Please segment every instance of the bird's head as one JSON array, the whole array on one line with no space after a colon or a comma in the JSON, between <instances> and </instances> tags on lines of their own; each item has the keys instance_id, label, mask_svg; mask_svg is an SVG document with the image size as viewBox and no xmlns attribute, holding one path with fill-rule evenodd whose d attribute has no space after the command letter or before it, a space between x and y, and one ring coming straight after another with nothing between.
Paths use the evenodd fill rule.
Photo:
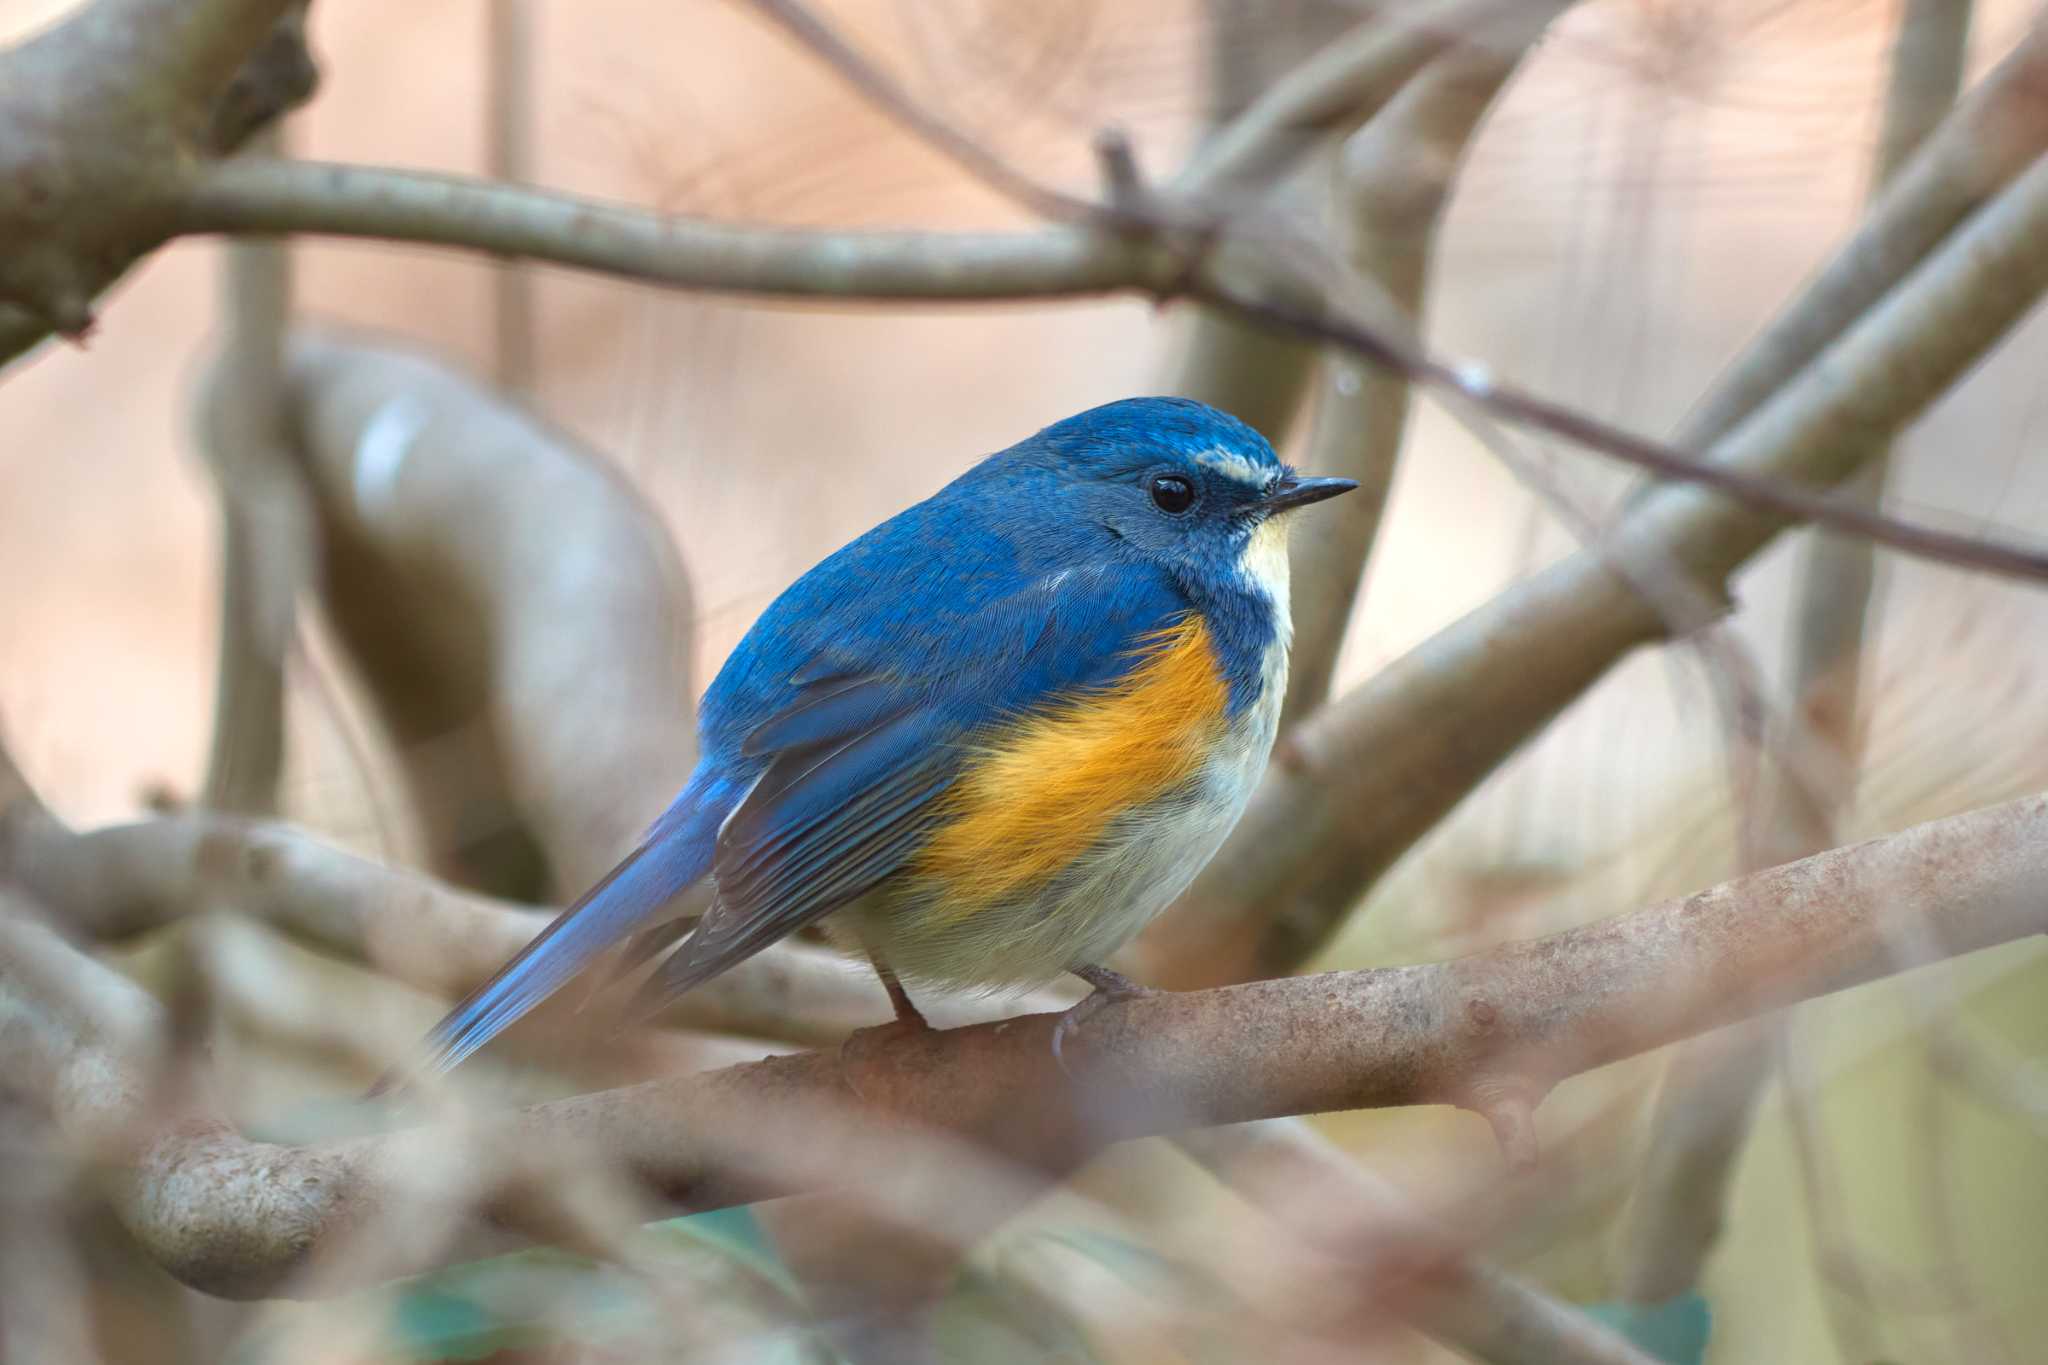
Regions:
<instances>
[{"instance_id":1,"label":"bird's head","mask_svg":"<svg viewBox=\"0 0 2048 1365\"><path fill-rule=\"evenodd\" d=\"M1006 454L1030 475L1031 496L1053 498L1067 527L1118 542L1126 551L1154 561L1183 578L1206 581L1238 576L1285 600L1285 514L1357 487L1354 480L1300 476L1281 462L1266 439L1242 421L1202 403L1180 398L1133 398L1090 409L1047 428Z\"/></svg>"}]
</instances>

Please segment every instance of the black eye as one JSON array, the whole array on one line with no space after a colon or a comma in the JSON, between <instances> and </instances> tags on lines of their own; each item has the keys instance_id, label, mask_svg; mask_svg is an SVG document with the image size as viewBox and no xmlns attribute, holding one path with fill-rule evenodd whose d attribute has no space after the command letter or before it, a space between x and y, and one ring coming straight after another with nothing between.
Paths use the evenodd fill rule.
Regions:
<instances>
[{"instance_id":1,"label":"black eye","mask_svg":"<svg viewBox=\"0 0 2048 1365\"><path fill-rule=\"evenodd\" d=\"M1176 475L1156 475L1150 480L1149 489L1154 504L1164 512L1177 515L1185 512L1195 503L1196 495L1193 484L1186 478Z\"/></svg>"}]
</instances>

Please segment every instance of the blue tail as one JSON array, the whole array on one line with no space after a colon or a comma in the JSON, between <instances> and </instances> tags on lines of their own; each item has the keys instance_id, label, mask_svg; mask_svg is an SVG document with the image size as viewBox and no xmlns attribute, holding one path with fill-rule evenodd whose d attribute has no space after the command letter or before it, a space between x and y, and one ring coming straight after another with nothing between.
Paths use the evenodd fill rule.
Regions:
<instances>
[{"instance_id":1,"label":"blue tail","mask_svg":"<svg viewBox=\"0 0 2048 1365\"><path fill-rule=\"evenodd\" d=\"M611 947L643 927L661 909L705 875L712 861L717 831L731 802L724 783L706 780L695 777L638 848L551 923L494 976L456 1006L428 1035L426 1067L436 1071L450 1070L549 997Z\"/></svg>"}]
</instances>

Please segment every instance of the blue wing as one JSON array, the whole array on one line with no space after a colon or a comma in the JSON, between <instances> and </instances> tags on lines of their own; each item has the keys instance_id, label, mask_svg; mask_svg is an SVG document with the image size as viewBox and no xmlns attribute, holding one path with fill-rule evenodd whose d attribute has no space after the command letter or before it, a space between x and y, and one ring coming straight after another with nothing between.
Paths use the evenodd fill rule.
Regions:
<instances>
[{"instance_id":1,"label":"blue wing","mask_svg":"<svg viewBox=\"0 0 2048 1365\"><path fill-rule=\"evenodd\" d=\"M1119 565L1113 570L1050 575L988 608L997 649L961 648L957 663L940 676L903 676L900 671L846 672L843 645L831 671L806 679L785 707L748 732L738 745L740 755L762 765L752 787L723 824L712 856L717 902L642 993L651 1006L705 981L798 928L856 899L909 862L929 832L937 804L960 772L961 740L992 723L1030 712L1055 696L1110 683L1134 664L1133 643L1186 611L1188 604L1166 579Z\"/></svg>"},{"instance_id":2,"label":"blue wing","mask_svg":"<svg viewBox=\"0 0 2048 1365\"><path fill-rule=\"evenodd\" d=\"M1132 642L1190 608L1178 586L1158 570L1121 557L1097 528L1070 527L1023 538L989 520L1007 510L976 493L979 470L833 554L780 596L737 647L704 697L699 717L704 754L696 774L636 851L443 1020L429 1036L430 1064L444 1069L460 1062L623 940L648 938L670 903L708 873L715 875L719 899L648 987L659 998L681 993L863 893L907 862L928 828L934 801L956 777L959 739L1065 692L1110 683L1132 665Z\"/></svg>"}]
</instances>

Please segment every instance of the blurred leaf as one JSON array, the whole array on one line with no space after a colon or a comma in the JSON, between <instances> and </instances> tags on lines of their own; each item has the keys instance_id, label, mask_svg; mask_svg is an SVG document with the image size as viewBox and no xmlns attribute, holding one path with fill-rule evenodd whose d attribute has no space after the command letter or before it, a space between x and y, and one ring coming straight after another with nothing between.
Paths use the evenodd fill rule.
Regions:
<instances>
[{"instance_id":1,"label":"blurred leaf","mask_svg":"<svg viewBox=\"0 0 2048 1365\"><path fill-rule=\"evenodd\" d=\"M1077 1253L1115 1274L1127 1283L1154 1296L1174 1295L1193 1298L1220 1309L1238 1298L1229 1286L1202 1267L1167 1255L1129 1239L1091 1229L1040 1231L1032 1240L1060 1246Z\"/></svg>"},{"instance_id":2,"label":"blurred leaf","mask_svg":"<svg viewBox=\"0 0 2048 1365\"><path fill-rule=\"evenodd\" d=\"M1589 1315L1622 1333L1634 1344L1671 1365L1703 1365L1711 1329L1712 1313L1705 1299L1697 1291L1689 1291L1655 1305L1608 1303L1588 1306Z\"/></svg>"},{"instance_id":3,"label":"blurred leaf","mask_svg":"<svg viewBox=\"0 0 2048 1365\"><path fill-rule=\"evenodd\" d=\"M1083 1329L1062 1306L1019 1279L968 1267L958 1278L953 1291L940 1306L933 1329L942 1360L972 1361L976 1365L1026 1365L1111 1365L1094 1347Z\"/></svg>"},{"instance_id":4,"label":"blurred leaf","mask_svg":"<svg viewBox=\"0 0 2048 1365\"><path fill-rule=\"evenodd\" d=\"M637 1344L671 1336L652 1288L634 1277L585 1257L551 1249L537 1249L454 1267L399 1286L392 1321L394 1358L414 1361L476 1360L499 1352L570 1340L581 1346L630 1350ZM651 1224L642 1234L682 1281L700 1290L703 1302L739 1316L754 1308L765 1330L747 1358L768 1365L814 1365L833 1356L802 1324L807 1311L796 1282L774 1252L750 1210L742 1207Z\"/></svg>"}]
</instances>

